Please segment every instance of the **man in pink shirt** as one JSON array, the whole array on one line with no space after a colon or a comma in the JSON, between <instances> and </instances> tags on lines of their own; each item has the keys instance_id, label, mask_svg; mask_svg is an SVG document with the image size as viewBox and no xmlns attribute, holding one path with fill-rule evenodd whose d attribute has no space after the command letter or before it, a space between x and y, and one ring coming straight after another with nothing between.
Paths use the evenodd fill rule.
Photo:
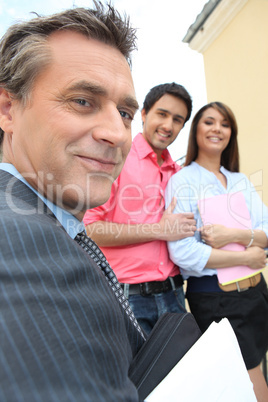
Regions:
<instances>
[{"instance_id":1,"label":"man in pink shirt","mask_svg":"<svg viewBox=\"0 0 268 402\"><path fill-rule=\"evenodd\" d=\"M138 321L145 331L149 333L161 314L165 312L185 312L184 292L182 287L183 283L179 268L169 258L166 242L193 236L196 227L192 213L184 214L172 214L177 200L173 200L166 212L164 197L166 185L171 176L181 168L172 159L166 148L175 140L186 121L190 118L192 107L191 97L184 87L175 83L159 85L151 89L145 98L142 111L143 131L134 138L131 149L121 173L113 184L110 198L104 205L87 211L84 217L84 221L88 234L101 248L117 276L123 288Z\"/></svg>"}]
</instances>

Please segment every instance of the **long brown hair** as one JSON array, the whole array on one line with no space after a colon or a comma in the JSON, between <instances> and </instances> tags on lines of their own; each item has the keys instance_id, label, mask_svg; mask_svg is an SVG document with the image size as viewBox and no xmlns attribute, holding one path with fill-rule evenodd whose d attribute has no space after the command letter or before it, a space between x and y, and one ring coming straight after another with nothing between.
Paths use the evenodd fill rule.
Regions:
<instances>
[{"instance_id":1,"label":"long brown hair","mask_svg":"<svg viewBox=\"0 0 268 402\"><path fill-rule=\"evenodd\" d=\"M220 102L212 102L202 107L198 112L197 112L192 121L188 143L187 153L186 157L185 166L189 165L191 162L196 160L198 153L198 147L196 138L197 132L197 127L199 122L205 111L209 108L213 108L223 115L229 122L231 127L231 135L230 140L226 148L222 153L221 158L221 165L231 172L239 172L239 155L237 137L238 131L236 119L231 109L226 105Z\"/></svg>"}]
</instances>

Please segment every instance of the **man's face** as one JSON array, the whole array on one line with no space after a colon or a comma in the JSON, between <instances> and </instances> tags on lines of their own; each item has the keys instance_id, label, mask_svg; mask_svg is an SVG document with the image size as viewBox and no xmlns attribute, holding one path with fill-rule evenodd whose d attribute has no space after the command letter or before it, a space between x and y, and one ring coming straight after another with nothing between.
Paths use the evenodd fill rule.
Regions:
<instances>
[{"instance_id":1,"label":"man's face","mask_svg":"<svg viewBox=\"0 0 268 402\"><path fill-rule=\"evenodd\" d=\"M12 102L11 111L13 132L8 137L10 161L31 185L44 194L49 199L69 210L81 220L86 209L95 207L105 202L109 198L112 182L120 173L131 145L131 123L137 108L133 83L129 67L124 57L118 50L98 41L89 39L75 32L66 31L52 34L48 41L52 54L52 63L36 79L31 95L30 105L23 109L19 102Z\"/></svg>"},{"instance_id":2,"label":"man's face","mask_svg":"<svg viewBox=\"0 0 268 402\"><path fill-rule=\"evenodd\" d=\"M146 115L144 108L142 111L143 131L143 136L158 156L161 155L163 150L167 148L177 137L180 131L183 127L187 116L187 108L185 103L181 100L169 94L165 94L154 104Z\"/></svg>"}]
</instances>

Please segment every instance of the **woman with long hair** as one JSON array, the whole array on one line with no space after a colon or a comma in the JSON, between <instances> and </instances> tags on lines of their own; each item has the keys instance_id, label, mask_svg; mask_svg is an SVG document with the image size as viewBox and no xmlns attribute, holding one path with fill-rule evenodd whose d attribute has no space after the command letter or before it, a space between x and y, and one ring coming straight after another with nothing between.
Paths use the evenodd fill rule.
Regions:
<instances>
[{"instance_id":1,"label":"woman with long hair","mask_svg":"<svg viewBox=\"0 0 268 402\"><path fill-rule=\"evenodd\" d=\"M268 209L262 202L253 186L244 174L239 173L239 158L237 138L237 125L235 117L229 107L220 102L212 102L201 108L193 118L190 133L185 167L170 179L166 192L166 205L170 204L172 198L176 196L177 204L174 213L183 212L193 212L197 221L197 230L194 236L168 244L171 259L179 266L185 279L188 279L186 296L191 310L203 333L213 321L219 322L224 317L228 318L236 334L258 401L268 401L268 389L260 367L260 363L268 348L268 296L267 285L260 270L267 264L266 253L264 249L268 247ZM210 198L225 194L229 197L235 193L242 193L251 219L252 228L231 228L217 222L203 226L198 206L199 200ZM221 268L247 266L252 269L252 276L223 286L219 283L217 273ZM222 248L231 243L241 244L243 251L230 251ZM221 214L221 210L216 206L216 213Z\"/></svg>"}]
</instances>

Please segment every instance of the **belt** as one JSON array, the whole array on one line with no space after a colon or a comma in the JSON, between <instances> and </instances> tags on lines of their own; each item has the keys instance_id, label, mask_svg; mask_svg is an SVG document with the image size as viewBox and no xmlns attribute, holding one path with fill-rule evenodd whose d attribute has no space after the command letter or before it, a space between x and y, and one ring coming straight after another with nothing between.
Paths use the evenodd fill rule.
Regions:
<instances>
[{"instance_id":1,"label":"belt","mask_svg":"<svg viewBox=\"0 0 268 402\"><path fill-rule=\"evenodd\" d=\"M261 275L260 273L258 274L240 281L235 282L230 284L225 285L221 285L219 282L219 287L224 291L228 292L233 291L238 291L238 292L247 290L248 289L251 287L255 287L261 280Z\"/></svg>"},{"instance_id":2,"label":"belt","mask_svg":"<svg viewBox=\"0 0 268 402\"><path fill-rule=\"evenodd\" d=\"M126 284L121 283L121 286L124 291L124 289L125 285L128 285L129 289L128 294L131 295L135 295L139 294L143 296L147 296L152 294L156 294L163 293L167 292L183 285L183 279L182 277L179 273L177 276L171 277L164 281L156 281L146 282L138 284Z\"/></svg>"}]
</instances>

